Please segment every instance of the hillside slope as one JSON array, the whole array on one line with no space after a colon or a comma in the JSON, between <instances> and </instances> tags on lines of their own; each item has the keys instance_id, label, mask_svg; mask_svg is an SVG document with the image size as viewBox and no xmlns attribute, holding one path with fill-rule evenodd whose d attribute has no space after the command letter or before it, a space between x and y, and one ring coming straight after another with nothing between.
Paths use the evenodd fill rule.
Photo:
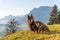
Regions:
<instances>
[{"instance_id":1,"label":"hillside slope","mask_svg":"<svg viewBox=\"0 0 60 40\"><path fill-rule=\"evenodd\" d=\"M1 40L60 40L60 25L48 25L49 28L51 32L47 33L42 33L44 34L40 33L41 34L32 33L31 35L30 30L26 30L20 31L10 35L4 37L0 39Z\"/></svg>"}]
</instances>

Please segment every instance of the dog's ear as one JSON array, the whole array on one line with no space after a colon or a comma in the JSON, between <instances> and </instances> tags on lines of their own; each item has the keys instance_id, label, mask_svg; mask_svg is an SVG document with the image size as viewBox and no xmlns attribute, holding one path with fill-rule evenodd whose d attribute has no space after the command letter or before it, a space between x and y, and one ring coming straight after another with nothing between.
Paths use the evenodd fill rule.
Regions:
<instances>
[{"instance_id":1,"label":"dog's ear","mask_svg":"<svg viewBox=\"0 0 60 40\"><path fill-rule=\"evenodd\" d=\"M33 15L31 14L32 19L33 17Z\"/></svg>"},{"instance_id":2,"label":"dog's ear","mask_svg":"<svg viewBox=\"0 0 60 40\"><path fill-rule=\"evenodd\" d=\"M29 15L27 15L27 18L29 18Z\"/></svg>"},{"instance_id":3,"label":"dog's ear","mask_svg":"<svg viewBox=\"0 0 60 40\"><path fill-rule=\"evenodd\" d=\"M32 13L31 16L33 16Z\"/></svg>"}]
</instances>

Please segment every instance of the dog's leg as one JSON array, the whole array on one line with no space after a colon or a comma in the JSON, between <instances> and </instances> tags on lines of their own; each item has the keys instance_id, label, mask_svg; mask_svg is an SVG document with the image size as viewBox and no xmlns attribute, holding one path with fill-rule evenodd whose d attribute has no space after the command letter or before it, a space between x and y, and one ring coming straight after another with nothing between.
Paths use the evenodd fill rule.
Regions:
<instances>
[{"instance_id":1,"label":"dog's leg","mask_svg":"<svg viewBox=\"0 0 60 40\"><path fill-rule=\"evenodd\" d=\"M30 31L32 35L32 30L30 30Z\"/></svg>"},{"instance_id":2,"label":"dog's leg","mask_svg":"<svg viewBox=\"0 0 60 40\"><path fill-rule=\"evenodd\" d=\"M41 31L41 28L38 28L38 33L42 32Z\"/></svg>"}]
</instances>

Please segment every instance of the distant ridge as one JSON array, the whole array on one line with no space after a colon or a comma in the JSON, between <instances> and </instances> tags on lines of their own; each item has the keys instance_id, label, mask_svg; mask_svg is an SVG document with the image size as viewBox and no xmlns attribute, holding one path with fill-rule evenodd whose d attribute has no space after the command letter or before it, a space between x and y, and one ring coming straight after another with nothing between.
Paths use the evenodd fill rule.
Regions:
<instances>
[{"instance_id":1,"label":"distant ridge","mask_svg":"<svg viewBox=\"0 0 60 40\"><path fill-rule=\"evenodd\" d=\"M47 23L49 18L50 10L51 12L52 7L46 6L41 6L37 8L36 7L31 10L30 13L28 13L29 14L33 14L33 15L36 21L37 20L44 22L42 23ZM14 18L20 22L22 24L26 24L27 22L27 14L26 15L22 16L23 17L19 16L14 16L10 15L5 17L1 19L0 20L0 24L5 24L11 19L9 18Z\"/></svg>"}]
</instances>

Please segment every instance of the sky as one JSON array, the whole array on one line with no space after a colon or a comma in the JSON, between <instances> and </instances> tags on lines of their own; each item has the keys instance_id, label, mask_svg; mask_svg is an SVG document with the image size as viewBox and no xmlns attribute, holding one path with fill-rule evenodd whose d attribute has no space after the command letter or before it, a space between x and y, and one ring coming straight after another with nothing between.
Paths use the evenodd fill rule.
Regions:
<instances>
[{"instance_id":1,"label":"sky","mask_svg":"<svg viewBox=\"0 0 60 40\"><path fill-rule=\"evenodd\" d=\"M60 10L60 0L0 0L0 18L2 18L9 15L20 16L22 16L29 13L34 7L39 8L37 7L44 6L51 6L52 7L55 3L57 5Z\"/></svg>"}]
</instances>

